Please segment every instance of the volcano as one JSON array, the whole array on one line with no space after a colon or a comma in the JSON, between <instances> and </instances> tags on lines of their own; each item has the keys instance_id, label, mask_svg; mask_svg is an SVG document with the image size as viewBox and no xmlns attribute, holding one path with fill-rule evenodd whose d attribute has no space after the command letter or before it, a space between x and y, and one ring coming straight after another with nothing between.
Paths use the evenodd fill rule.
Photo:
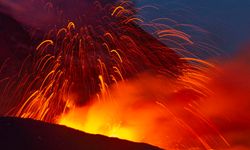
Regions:
<instances>
[{"instance_id":1,"label":"volcano","mask_svg":"<svg viewBox=\"0 0 250 150\"><path fill-rule=\"evenodd\" d=\"M0 120L0 141L1 149L10 150L17 150L15 149L24 150L22 149L29 150L85 150L113 150L117 149L122 150L160 150L160 148L149 145L148 144L132 142L115 138L111 138L100 135L95 135L89 134L63 126L52 124L47 123L30 119L22 119L18 118L2 117Z\"/></svg>"}]
</instances>

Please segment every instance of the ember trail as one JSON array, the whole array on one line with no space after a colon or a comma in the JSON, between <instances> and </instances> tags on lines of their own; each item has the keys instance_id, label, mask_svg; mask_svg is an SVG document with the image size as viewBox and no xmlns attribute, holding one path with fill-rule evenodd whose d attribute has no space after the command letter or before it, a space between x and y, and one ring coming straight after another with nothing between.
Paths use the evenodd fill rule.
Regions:
<instances>
[{"instance_id":1,"label":"ember trail","mask_svg":"<svg viewBox=\"0 0 250 150\"><path fill-rule=\"evenodd\" d=\"M190 35L166 25L157 22L145 23L143 17L136 17L137 12L144 8L134 8L132 1L121 1L115 4L106 4L96 1L88 10L94 13L79 17L74 21L67 21L65 17L61 24L67 23L64 27L58 28L54 27L44 36L44 40L35 48L33 53L24 61L22 66L17 74L1 80L1 98L8 97L9 103L4 105L5 115L39 120L64 125L87 132L122 138L139 142L145 142L165 148L180 149L192 148L209 149L230 146L226 140L209 120L198 109L200 100L208 96L211 92L205 85L210 80L206 73L216 70L215 66L203 60L178 55L175 50L185 51L184 45L193 44ZM175 43L176 47L168 47L159 40L166 40ZM147 26L155 36L154 38L139 27ZM211 133L214 138L206 138L207 133Z\"/></svg>"}]
</instances>

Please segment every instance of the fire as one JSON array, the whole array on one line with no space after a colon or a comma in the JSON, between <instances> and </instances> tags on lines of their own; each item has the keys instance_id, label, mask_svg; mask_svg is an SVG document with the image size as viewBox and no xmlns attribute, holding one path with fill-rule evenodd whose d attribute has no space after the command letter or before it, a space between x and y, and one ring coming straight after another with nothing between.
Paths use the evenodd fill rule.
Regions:
<instances>
[{"instance_id":1,"label":"fire","mask_svg":"<svg viewBox=\"0 0 250 150\"><path fill-rule=\"evenodd\" d=\"M208 149L213 148L209 144L216 142L212 140L205 140L203 131L213 133L214 138L220 139L219 143L225 146L228 144L224 137L213 127L213 124L205 119L199 119L203 115L198 113L195 115L189 112L193 109L193 111L199 111L191 107L198 101L193 97L200 97L200 94L192 90L186 89L175 79L171 79L163 77L156 77L153 75L145 74L132 81L120 82L110 89L109 94L94 98L91 103L83 107L74 108L67 113L61 116L58 120L59 124L65 125L88 133L105 135L111 137L115 137L140 142L148 143L167 149L189 148L188 143L194 143L192 147L202 147ZM190 123L195 123L196 125L195 130ZM186 93L188 95L181 96ZM193 139L187 139L191 137Z\"/></svg>"},{"instance_id":2,"label":"fire","mask_svg":"<svg viewBox=\"0 0 250 150\"><path fill-rule=\"evenodd\" d=\"M193 57L186 57L176 54L182 52L189 53L184 46L195 44L189 35L172 27L156 22L145 23L142 17L136 16L137 9L133 8L130 1L123 1L114 5L102 5L96 1L89 10L95 12L87 22L82 22L85 18L74 21L68 21L65 27L51 29L44 37L43 41L38 45L31 56L27 57L18 74L3 80L0 87L4 89L1 95L1 102L6 96L10 101L2 113L6 115L40 120L63 125L89 133L98 134L139 142L149 143L167 149L202 149L229 148L230 144L218 125L219 121L225 121L225 118L218 115L218 122L214 118L216 100L214 98L222 93L224 87L215 86L211 83L218 83L213 74L220 74L219 68L210 62ZM143 31L139 26L148 26L155 38ZM218 110L231 108L225 107L224 102L218 106ZM169 41L170 48L159 41ZM221 92L216 94L215 87ZM52 8L52 4L46 6ZM230 105L225 102L226 107Z\"/></svg>"}]
</instances>

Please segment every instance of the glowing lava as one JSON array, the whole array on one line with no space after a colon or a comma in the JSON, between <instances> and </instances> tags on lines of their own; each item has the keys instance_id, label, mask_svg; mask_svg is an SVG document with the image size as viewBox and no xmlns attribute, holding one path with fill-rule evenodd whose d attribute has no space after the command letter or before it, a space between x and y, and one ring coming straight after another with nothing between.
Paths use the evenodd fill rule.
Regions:
<instances>
[{"instance_id":1,"label":"glowing lava","mask_svg":"<svg viewBox=\"0 0 250 150\"><path fill-rule=\"evenodd\" d=\"M219 147L227 147L228 143L225 139L213 125L213 124L204 118L199 110L193 107L199 100L202 96L194 91L184 87L180 82L175 79L168 79L164 77L156 77L152 75L145 74L140 76L140 78L125 82L119 83L109 90L109 94L92 100L92 102L83 107L74 108L64 115L58 120L60 124L93 134L100 134L112 137L116 137L133 141L148 143L167 149L189 149L187 148L212 149L216 145ZM212 134L213 139L206 139L207 133Z\"/></svg>"},{"instance_id":2,"label":"glowing lava","mask_svg":"<svg viewBox=\"0 0 250 150\"><path fill-rule=\"evenodd\" d=\"M227 148L231 146L217 126L222 117L218 117L219 121L214 124L214 118L210 116L210 109L214 113L213 107L217 102L207 103L207 99L211 99L211 95L215 95L213 89L210 85L212 73L218 74L216 68L213 64L195 57L186 57L176 54L181 52L188 53L184 46L194 44L190 36L183 32L154 20L149 23L144 22L143 18L135 15L138 10L134 8L132 1L121 1L114 5L104 5L96 1L88 10L95 13L91 14L90 18L80 17L73 22L65 19L62 23L68 22L65 27L51 29L44 37L44 41L39 44L31 55L24 62L19 72L11 77L2 80L1 102L5 97L9 100L8 105L2 106L8 111L0 112L10 116L26 118L31 118L48 122L62 124L83 131L95 134L100 134L140 142L144 142L168 149L202 149ZM152 31L153 37L141 29L140 26L145 26ZM162 44L160 40L169 42L171 47ZM52 3L47 5L52 8ZM218 109L222 108L219 104Z\"/></svg>"}]
</instances>

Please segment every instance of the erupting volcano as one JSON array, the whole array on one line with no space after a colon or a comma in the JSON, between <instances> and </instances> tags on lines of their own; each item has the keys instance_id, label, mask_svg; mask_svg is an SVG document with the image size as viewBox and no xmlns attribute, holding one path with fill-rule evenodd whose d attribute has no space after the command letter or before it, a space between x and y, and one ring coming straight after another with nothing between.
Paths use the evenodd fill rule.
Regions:
<instances>
[{"instance_id":1,"label":"erupting volcano","mask_svg":"<svg viewBox=\"0 0 250 150\"><path fill-rule=\"evenodd\" d=\"M91 134L99 134L114 138L118 138L135 142L146 143L166 149L228 149L233 148L240 149L237 140L249 142L248 137L241 136L237 131L237 125L241 124L245 131L250 133L249 120L239 121L235 116L244 114L243 118L248 118L249 112L246 107L250 105L246 100L250 93L249 88L250 83L247 77L250 73L248 69L234 81L241 84L240 78L246 82L245 90L238 91L233 88L238 86L228 81L232 80L233 70L228 69L227 64L219 65L198 58L198 54L192 53L185 47L196 45L191 36L177 28L181 26L194 27L190 25L180 24L168 18L160 18L148 21L138 13L146 9L160 9L153 5L136 8L134 2L129 0L101 0L97 1L81 0L68 1L64 0L38 0L12 1L0 0L1 19L5 20L7 32L3 32L0 42L2 46L0 61L2 65L0 69L0 112L1 116L33 119L48 123L42 123L29 121L22 123L18 119L11 122L10 118L2 118L2 132L5 128L12 134L12 124L16 124L21 132L28 130L19 126L27 124L36 125L29 130L39 130L33 133L48 138L49 131L57 130L53 134L63 135L63 140L67 139L63 132L67 132L72 138L80 139L77 132L60 126L56 130L56 125L50 128L49 125L54 124L62 125ZM239 58L233 63L240 72L245 65L245 59ZM103 137L95 141L105 145L109 149L105 142L112 143L111 139L107 140ZM142 143L141 149L159 149ZM241 110L233 109L233 104L242 106ZM231 100L239 96L242 100L238 102ZM82 135L87 140L96 140L89 135L89 139ZM120 141L121 146L128 144L124 141ZM140 149L138 145L134 143L134 149ZM232 96L228 97L227 92L233 92ZM84 149L84 144L76 143ZM46 135L39 131L45 130ZM113 144L115 150L117 144Z\"/></svg>"}]
</instances>

